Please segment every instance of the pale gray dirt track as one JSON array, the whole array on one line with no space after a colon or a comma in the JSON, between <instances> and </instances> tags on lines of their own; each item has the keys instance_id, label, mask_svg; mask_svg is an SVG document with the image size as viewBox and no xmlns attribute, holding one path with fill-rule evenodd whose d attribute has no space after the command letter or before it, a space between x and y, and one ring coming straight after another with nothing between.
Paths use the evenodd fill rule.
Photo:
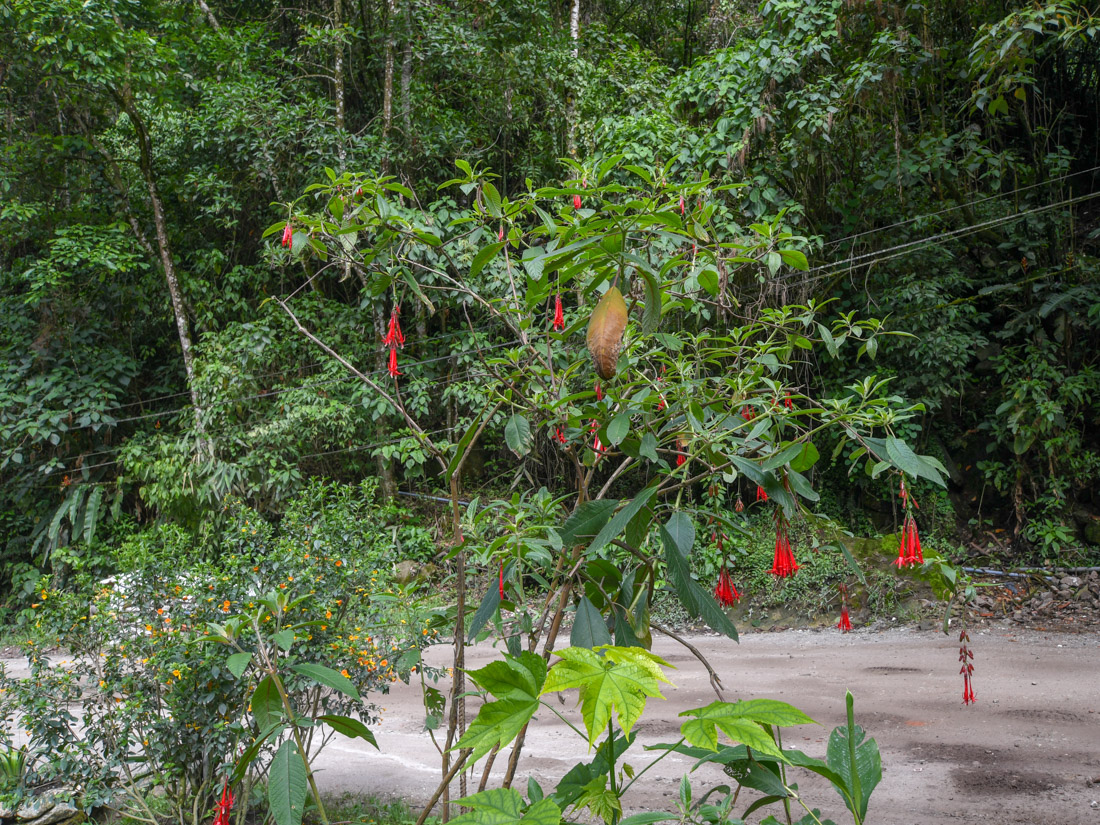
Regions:
<instances>
[{"instance_id":1,"label":"pale gray dirt track","mask_svg":"<svg viewBox=\"0 0 1100 825\"><path fill-rule=\"evenodd\" d=\"M723 681L727 701L764 696L790 702L822 724L787 729L784 744L823 758L829 731L843 723L845 689L855 694L856 718L880 744L884 774L869 808L869 825L958 825L965 822L998 825L1100 825L1100 634L1070 634L1015 628L1001 624L971 630L977 705L963 706L957 637L913 629L859 630L845 636L834 630L794 630L744 635L739 644L715 635L690 635L688 639L708 657ZM365 794L404 799L417 811L436 788L440 758L424 730L419 686L397 683L389 695L370 697L386 710L375 732L381 750L336 735L315 762L320 787L326 795ZM678 740L679 712L715 700L705 670L683 646L655 632L653 650L677 667L668 674L676 687L662 686L666 700L651 700L637 728L638 740L624 760L640 771L655 755L641 746ZM548 788L577 762L591 760L584 743L549 711L542 710L529 729L515 786L525 792L528 775ZM690 761L673 755L660 762L627 794L626 813L673 809L680 777L690 768ZM841 825L852 822L833 788L815 775L796 771L794 777L807 801ZM727 780L718 767L704 766L692 776L696 794ZM476 669L499 655L489 644L467 649L468 668ZM577 725L576 690L547 699ZM448 666L451 648L439 646L428 653L431 664ZM4 658L10 674L26 672L25 660ZM494 765L492 788L506 769L504 756ZM477 699L470 699L469 720L477 713ZM475 791L483 762L468 789Z\"/></svg>"},{"instance_id":2,"label":"pale gray dirt track","mask_svg":"<svg viewBox=\"0 0 1100 825\"><path fill-rule=\"evenodd\" d=\"M884 777L871 800L868 822L875 825L930 825L968 823L1017 825L1100 825L1100 784L1087 786L1086 779L1100 779L1100 635L1063 634L994 626L971 631L977 705L963 706L957 636L909 629L865 630L843 635L833 630L746 634L738 644L722 637L694 635L689 640L708 657L724 682L726 700L766 697L791 702L822 724L789 729L784 743L823 758L829 730L843 722L845 689L856 695L856 718L880 744ZM317 762L321 789L334 793L369 793L406 799L414 809L429 798L439 776L440 758L424 730L419 688L398 683L390 695L378 698L385 711L376 733L381 752L336 737ZM678 740L678 712L715 700L705 671L688 651L669 638L654 633L654 651L677 667L669 674L676 687L664 686L665 701L651 700L637 728L638 740L625 759L638 770L654 757L640 746ZM583 742L550 712L542 710L529 729L516 785L523 791L531 774L547 788L578 761L590 759ZM628 794L626 811L672 810L680 778L691 766L687 759L668 757L647 774ZM796 772L805 799L841 824L851 821L834 789L810 773ZM704 766L692 776L696 791L727 781L718 767ZM489 645L482 645L467 651L468 668L475 669L499 655ZM579 725L575 691L569 691L559 709ZM449 648L434 648L430 660L434 664L449 664ZM502 776L506 760L502 757L493 768L494 779ZM469 719L476 713L477 700L471 700Z\"/></svg>"}]
</instances>

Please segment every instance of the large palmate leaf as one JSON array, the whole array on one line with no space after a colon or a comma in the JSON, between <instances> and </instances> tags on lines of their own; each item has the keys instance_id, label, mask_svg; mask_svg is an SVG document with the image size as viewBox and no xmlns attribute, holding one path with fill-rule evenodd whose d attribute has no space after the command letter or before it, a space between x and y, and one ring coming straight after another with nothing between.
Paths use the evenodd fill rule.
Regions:
<instances>
[{"instance_id":1,"label":"large palmate leaf","mask_svg":"<svg viewBox=\"0 0 1100 825\"><path fill-rule=\"evenodd\" d=\"M531 804L525 812L523 808L523 799L517 791L509 788L488 790L457 800L455 804L469 808L468 812L450 821L455 825L558 825L561 821L561 810L547 797Z\"/></svg>"},{"instance_id":2,"label":"large palmate leaf","mask_svg":"<svg viewBox=\"0 0 1100 825\"><path fill-rule=\"evenodd\" d=\"M550 669L542 693L548 693L575 688L579 689L582 714L591 746L605 730L613 712L617 714L619 725L628 734L644 710L647 699L652 697L663 698L659 691L659 682L668 682L659 666L669 663L640 648L621 648L609 646L595 650L572 647L554 653L562 659Z\"/></svg>"},{"instance_id":3,"label":"large palmate leaf","mask_svg":"<svg viewBox=\"0 0 1100 825\"><path fill-rule=\"evenodd\" d=\"M454 749L472 749L471 758L476 761L496 747L503 747L515 738L531 718L539 706L538 696L546 677L546 666L542 657L525 651L517 657L505 655L503 660L497 661L469 674L473 681L498 699L484 705Z\"/></svg>"},{"instance_id":4,"label":"large palmate leaf","mask_svg":"<svg viewBox=\"0 0 1100 825\"><path fill-rule=\"evenodd\" d=\"M686 740L692 745L711 750L718 750L718 733L722 732L734 741L743 743L749 747L786 762L787 758L777 746L771 734L765 729L764 725L785 726L815 723L812 719L794 707L782 702L759 699L732 703L714 702L705 707L685 711L679 715L692 717L682 725L681 731Z\"/></svg>"}]
</instances>

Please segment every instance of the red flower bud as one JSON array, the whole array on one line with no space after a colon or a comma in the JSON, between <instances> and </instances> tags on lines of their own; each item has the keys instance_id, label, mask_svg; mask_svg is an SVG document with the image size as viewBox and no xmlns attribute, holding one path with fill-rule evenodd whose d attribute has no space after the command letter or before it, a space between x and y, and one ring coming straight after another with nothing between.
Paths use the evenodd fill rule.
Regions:
<instances>
[{"instance_id":1,"label":"red flower bud","mask_svg":"<svg viewBox=\"0 0 1100 825\"><path fill-rule=\"evenodd\" d=\"M564 330L565 326L562 301L561 302L560 293L558 293L555 298L555 310L552 325L554 330L559 331Z\"/></svg>"},{"instance_id":2,"label":"red flower bud","mask_svg":"<svg viewBox=\"0 0 1100 825\"><path fill-rule=\"evenodd\" d=\"M282 237L282 246L288 249L292 249L293 239L293 230L291 224L288 222L285 227Z\"/></svg>"},{"instance_id":3,"label":"red flower bud","mask_svg":"<svg viewBox=\"0 0 1100 825\"><path fill-rule=\"evenodd\" d=\"M398 368L396 348L391 347L388 362L388 371L390 376L396 378L403 374Z\"/></svg>"},{"instance_id":4,"label":"red flower bud","mask_svg":"<svg viewBox=\"0 0 1100 825\"><path fill-rule=\"evenodd\" d=\"M580 210L582 203L581 198L579 194L575 194L573 197L573 205L575 210Z\"/></svg>"}]
</instances>

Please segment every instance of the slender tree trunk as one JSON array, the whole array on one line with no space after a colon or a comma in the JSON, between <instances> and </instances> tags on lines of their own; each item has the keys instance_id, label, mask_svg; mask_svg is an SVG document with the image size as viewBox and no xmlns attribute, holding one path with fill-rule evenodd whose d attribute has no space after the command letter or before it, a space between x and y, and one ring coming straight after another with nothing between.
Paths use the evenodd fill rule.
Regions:
<instances>
[{"instance_id":1,"label":"slender tree trunk","mask_svg":"<svg viewBox=\"0 0 1100 825\"><path fill-rule=\"evenodd\" d=\"M346 142L345 107L344 46L342 29L343 23L343 0L333 0L333 27L336 32L333 70L337 150L340 172L345 171L347 147Z\"/></svg>"},{"instance_id":2,"label":"slender tree trunk","mask_svg":"<svg viewBox=\"0 0 1100 825\"><path fill-rule=\"evenodd\" d=\"M393 91L395 60L395 42L393 30L396 14L395 0L387 0L387 27L385 53L385 67L383 91L383 116L382 138L384 153L382 164L383 174L388 173L390 162L390 152L387 145L392 127L393 113Z\"/></svg>"},{"instance_id":3,"label":"slender tree trunk","mask_svg":"<svg viewBox=\"0 0 1100 825\"><path fill-rule=\"evenodd\" d=\"M568 156L575 158L577 153L575 132L576 128L575 93L577 84L576 80L578 73L580 14L580 0L572 0L570 19L570 33L573 43L571 73L571 84L567 94L566 107L567 135L566 148Z\"/></svg>"},{"instance_id":4,"label":"slender tree trunk","mask_svg":"<svg viewBox=\"0 0 1100 825\"><path fill-rule=\"evenodd\" d=\"M199 432L203 430L200 404L194 380L194 367L192 346L185 304L174 263L163 204L157 185L152 162L151 142L145 125L131 95L126 91L117 96L135 131L139 152L139 166L146 185L152 211L159 255L169 291L179 337L188 389L196 412L196 425Z\"/></svg>"},{"instance_id":5,"label":"slender tree trunk","mask_svg":"<svg viewBox=\"0 0 1100 825\"><path fill-rule=\"evenodd\" d=\"M412 82L413 64L412 38L413 26L411 0L405 0L404 15L404 43L400 85L402 98L401 107L405 142L407 147L413 139L411 86Z\"/></svg>"}]
</instances>

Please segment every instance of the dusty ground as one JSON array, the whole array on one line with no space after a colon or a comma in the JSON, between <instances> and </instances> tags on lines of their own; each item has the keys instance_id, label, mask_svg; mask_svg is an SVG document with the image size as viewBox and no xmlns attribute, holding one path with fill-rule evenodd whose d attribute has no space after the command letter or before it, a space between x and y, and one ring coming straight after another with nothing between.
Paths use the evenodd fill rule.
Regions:
<instances>
[{"instance_id":1,"label":"dusty ground","mask_svg":"<svg viewBox=\"0 0 1100 825\"><path fill-rule=\"evenodd\" d=\"M882 753L884 779L871 800L869 822L885 825L934 825L950 823L1100 825L1100 784L1087 785L1089 779L1100 781L1100 635L1045 632L1006 625L972 629L977 705L962 705L956 637L914 629L862 630L845 636L833 631L793 631L744 635L740 644L714 636L692 636L691 641L712 661L726 688L726 699L773 697L795 704L822 725L792 729L784 742L823 758L829 730L843 721L845 689L856 695L856 718L876 738ZM366 750L338 738L318 760L322 789L405 797L413 807L429 798L439 775L439 757L422 728L423 713L417 689L401 685L381 701L386 710L377 735L381 751ZM640 745L677 740L678 712L714 700L705 671L682 646L655 634L655 651L677 666L664 701L652 700L639 726L639 742L625 760L639 769L650 761ZM530 728L519 777L534 776L547 787L587 754L584 743L550 713L543 711ZM627 812L671 809L680 778L690 762L674 757L663 760L630 793ZM807 773L798 780L805 798L839 823L850 822L837 794L821 779ZM694 776L696 789L726 781L718 768L703 767ZM485 645L468 653L469 667L475 668L495 657L495 651ZM572 714L574 691L560 710ZM494 767L494 776L503 772L503 759Z\"/></svg>"}]
</instances>

